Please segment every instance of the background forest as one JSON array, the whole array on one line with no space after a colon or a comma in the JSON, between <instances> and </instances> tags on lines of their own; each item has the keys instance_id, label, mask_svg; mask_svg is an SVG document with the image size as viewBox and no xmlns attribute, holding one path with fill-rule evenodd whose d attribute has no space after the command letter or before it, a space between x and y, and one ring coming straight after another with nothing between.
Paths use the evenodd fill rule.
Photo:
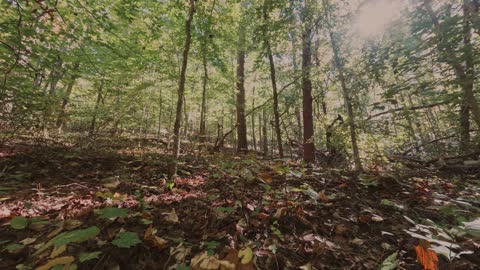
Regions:
<instances>
[{"instance_id":1,"label":"background forest","mask_svg":"<svg viewBox=\"0 0 480 270\"><path fill-rule=\"evenodd\" d=\"M181 119L180 140L198 139L218 145L223 137L227 146L242 149L246 137L248 148L263 152L268 156L297 156L305 138L324 154L351 156L359 155L367 163L378 162L384 152L432 156L469 153L478 146L478 126L480 117L475 68L478 52L479 4L475 1L382 1L327 1L197 1L189 30L191 37L181 112L177 111L178 92L185 42L185 25L189 1L75 1L2 1L0 61L3 75L1 97L2 107L1 120L4 140L17 134L27 134L37 137L53 137L86 134L90 136L131 135L156 138L168 143L173 140L176 117Z\"/></svg>"},{"instance_id":2,"label":"background forest","mask_svg":"<svg viewBox=\"0 0 480 270\"><path fill-rule=\"evenodd\" d=\"M96 269L241 270L266 269L425 269L478 269L480 262L480 84L477 73L480 60L480 0L148 0L0 0L0 269Z\"/></svg>"}]
</instances>

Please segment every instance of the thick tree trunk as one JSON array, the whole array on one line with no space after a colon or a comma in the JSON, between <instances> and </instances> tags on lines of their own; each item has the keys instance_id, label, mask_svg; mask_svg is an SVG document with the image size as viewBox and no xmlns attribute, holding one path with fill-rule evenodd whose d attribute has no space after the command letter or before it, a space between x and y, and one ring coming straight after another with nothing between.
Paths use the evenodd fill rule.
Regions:
<instances>
[{"instance_id":1,"label":"thick tree trunk","mask_svg":"<svg viewBox=\"0 0 480 270\"><path fill-rule=\"evenodd\" d=\"M73 87L76 81L76 79L80 76L77 74L79 67L79 62L76 62L73 67L71 76L66 89L63 97L62 98L62 103L59 112L58 117L56 122L56 126L58 130L58 132L61 132L65 123L66 117L66 109L68 105L71 93L72 93Z\"/></svg>"},{"instance_id":2,"label":"thick tree trunk","mask_svg":"<svg viewBox=\"0 0 480 270\"><path fill-rule=\"evenodd\" d=\"M237 127L237 152L244 153L248 150L247 133L246 119L245 112L245 88L244 84L245 78L245 59L246 55L245 50L245 39L246 31L245 26L243 20L239 26L239 36L237 56L237 71L236 86L237 90L236 99L236 105Z\"/></svg>"},{"instance_id":3,"label":"thick tree trunk","mask_svg":"<svg viewBox=\"0 0 480 270\"><path fill-rule=\"evenodd\" d=\"M312 30L307 18L303 18L304 28L302 34L302 77L303 99L303 147L304 149L303 158L306 163L310 163L315 161L314 133L313 118L313 112L312 83L310 77L310 70L312 65L311 56L311 42ZM308 9L307 4L308 0L304 0L304 13L307 13Z\"/></svg>"},{"instance_id":4,"label":"thick tree trunk","mask_svg":"<svg viewBox=\"0 0 480 270\"><path fill-rule=\"evenodd\" d=\"M175 158L175 162L173 168L171 168L169 172L171 178L176 174L177 169L176 162L180 154L180 134L182 115L183 104L185 88L186 74L187 67L188 63L188 56L190 48L191 38L191 27L195 10L195 0L189 0L190 6L185 25L185 40L182 57L182 64L180 74L177 96L176 116L175 120L174 129L174 146L173 151Z\"/></svg>"},{"instance_id":5,"label":"thick tree trunk","mask_svg":"<svg viewBox=\"0 0 480 270\"><path fill-rule=\"evenodd\" d=\"M354 115L350 94L348 88L347 90L346 81L343 71L343 66L339 54L339 49L337 45L334 37L333 32L330 32L330 39L332 48L334 55L334 59L342 89L348 116L348 122L350 129L350 134L353 152L353 156L355 168L356 171L362 171L361 161L357 141L357 137L356 133Z\"/></svg>"}]
</instances>

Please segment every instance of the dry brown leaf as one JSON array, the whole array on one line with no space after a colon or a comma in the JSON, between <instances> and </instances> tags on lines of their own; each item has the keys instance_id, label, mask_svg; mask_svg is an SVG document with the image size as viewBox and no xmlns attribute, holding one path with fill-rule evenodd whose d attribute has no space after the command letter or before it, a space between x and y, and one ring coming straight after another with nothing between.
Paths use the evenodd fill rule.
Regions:
<instances>
[{"instance_id":1,"label":"dry brown leaf","mask_svg":"<svg viewBox=\"0 0 480 270\"><path fill-rule=\"evenodd\" d=\"M66 245L63 245L59 246L54 246L54 247L50 255L50 258L54 258L59 256L60 255L64 252L65 252L67 247Z\"/></svg>"},{"instance_id":2,"label":"dry brown leaf","mask_svg":"<svg viewBox=\"0 0 480 270\"><path fill-rule=\"evenodd\" d=\"M278 209L277 210L273 217L276 219L280 219L281 218L287 214L288 209L287 207L283 207Z\"/></svg>"},{"instance_id":3,"label":"dry brown leaf","mask_svg":"<svg viewBox=\"0 0 480 270\"><path fill-rule=\"evenodd\" d=\"M434 251L430 249L431 246L429 242L425 240L421 239L419 243L419 245L415 246L416 256L417 254L417 260L424 268L424 270L437 270L438 268L438 259L437 255Z\"/></svg>"},{"instance_id":4,"label":"dry brown leaf","mask_svg":"<svg viewBox=\"0 0 480 270\"><path fill-rule=\"evenodd\" d=\"M271 183L273 182L273 178L271 174L267 173L260 173L259 176L263 181L267 183Z\"/></svg>"},{"instance_id":5,"label":"dry brown leaf","mask_svg":"<svg viewBox=\"0 0 480 270\"><path fill-rule=\"evenodd\" d=\"M171 209L173 210L169 213L164 213L164 215L166 215L165 219L170 222L174 223L178 223L179 221L179 219L176 213L175 209Z\"/></svg>"},{"instance_id":6,"label":"dry brown leaf","mask_svg":"<svg viewBox=\"0 0 480 270\"><path fill-rule=\"evenodd\" d=\"M167 241L155 235L154 234L158 231L151 226L145 231L144 238L148 243L150 243L154 246L161 249L165 248L167 244Z\"/></svg>"},{"instance_id":7,"label":"dry brown leaf","mask_svg":"<svg viewBox=\"0 0 480 270\"><path fill-rule=\"evenodd\" d=\"M323 191L318 195L320 196L320 200L323 202L327 202L328 201L328 197Z\"/></svg>"},{"instance_id":8,"label":"dry brown leaf","mask_svg":"<svg viewBox=\"0 0 480 270\"><path fill-rule=\"evenodd\" d=\"M224 260L220 260L215 256L208 256L207 252L198 255L194 257L191 261L191 265L192 270L235 270L235 264L231 263L230 261Z\"/></svg>"},{"instance_id":9,"label":"dry brown leaf","mask_svg":"<svg viewBox=\"0 0 480 270\"><path fill-rule=\"evenodd\" d=\"M61 257L53 259L49 261L44 265L38 267L34 270L48 270L57 265L64 265L68 266L74 261L74 257L72 256L63 256L65 257Z\"/></svg>"},{"instance_id":10,"label":"dry brown leaf","mask_svg":"<svg viewBox=\"0 0 480 270\"><path fill-rule=\"evenodd\" d=\"M226 257L222 260L228 261L233 264L235 268L233 269L238 270L254 270L253 260L246 264L241 264L239 256L239 252L235 249L229 248ZM227 268L222 268L221 266L220 270L230 270Z\"/></svg>"}]
</instances>

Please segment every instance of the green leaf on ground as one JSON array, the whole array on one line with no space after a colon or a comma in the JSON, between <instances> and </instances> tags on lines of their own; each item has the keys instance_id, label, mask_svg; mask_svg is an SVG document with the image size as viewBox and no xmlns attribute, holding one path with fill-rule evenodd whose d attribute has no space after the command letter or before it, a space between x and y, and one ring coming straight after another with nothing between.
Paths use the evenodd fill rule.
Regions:
<instances>
[{"instance_id":1,"label":"green leaf on ground","mask_svg":"<svg viewBox=\"0 0 480 270\"><path fill-rule=\"evenodd\" d=\"M117 237L112 242L112 244L118 247L125 248L129 248L141 243L141 241L136 233L130 232L122 232L117 235Z\"/></svg>"},{"instance_id":2,"label":"green leaf on ground","mask_svg":"<svg viewBox=\"0 0 480 270\"><path fill-rule=\"evenodd\" d=\"M79 254L79 258L78 256L80 262L83 262L95 259L98 259L99 255L103 252L100 251L96 251L98 252L84 253Z\"/></svg>"},{"instance_id":3,"label":"green leaf on ground","mask_svg":"<svg viewBox=\"0 0 480 270\"><path fill-rule=\"evenodd\" d=\"M100 215L101 218L107 219L120 217L124 217L128 215L128 209L124 208L105 208L103 209L97 210L96 213Z\"/></svg>"},{"instance_id":4,"label":"green leaf on ground","mask_svg":"<svg viewBox=\"0 0 480 270\"><path fill-rule=\"evenodd\" d=\"M98 227L94 226L93 226L86 229L77 230L68 232L65 232L60 234L51 240L51 241L55 246L59 246L64 245L71 243L80 243L86 241L95 237L100 231Z\"/></svg>"},{"instance_id":5,"label":"green leaf on ground","mask_svg":"<svg viewBox=\"0 0 480 270\"><path fill-rule=\"evenodd\" d=\"M14 217L10 222L10 226L15 229L18 230L24 229L28 226L28 222L29 222L27 218L20 216L16 217Z\"/></svg>"}]
</instances>

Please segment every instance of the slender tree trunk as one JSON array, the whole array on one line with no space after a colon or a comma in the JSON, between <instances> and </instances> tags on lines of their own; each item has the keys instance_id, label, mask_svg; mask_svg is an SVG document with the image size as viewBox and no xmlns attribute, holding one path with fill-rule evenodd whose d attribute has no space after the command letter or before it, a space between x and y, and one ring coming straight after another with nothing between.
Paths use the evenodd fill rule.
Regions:
<instances>
[{"instance_id":1,"label":"slender tree trunk","mask_svg":"<svg viewBox=\"0 0 480 270\"><path fill-rule=\"evenodd\" d=\"M96 120L98 112L102 98L103 87L104 85L104 80L102 79L100 83L100 85L97 90L97 97L96 101L92 118L90 125L89 132L89 137L91 137L95 134L96 124Z\"/></svg>"},{"instance_id":2,"label":"slender tree trunk","mask_svg":"<svg viewBox=\"0 0 480 270\"><path fill-rule=\"evenodd\" d=\"M206 131L206 99L207 89L208 75L207 54L206 56L207 52L206 44L203 45L202 54L203 73L202 84L202 100L200 118L200 141L203 142L205 141Z\"/></svg>"},{"instance_id":3,"label":"slender tree trunk","mask_svg":"<svg viewBox=\"0 0 480 270\"><path fill-rule=\"evenodd\" d=\"M308 15L305 14L303 20L304 28L302 34L302 77L303 99L303 151L303 158L306 163L311 163L315 161L314 133L313 118L313 112L312 83L310 77L310 70L312 65L311 56L311 45L312 27L308 21ZM309 0L304 0L304 13L308 13L308 4Z\"/></svg>"},{"instance_id":4,"label":"slender tree trunk","mask_svg":"<svg viewBox=\"0 0 480 270\"><path fill-rule=\"evenodd\" d=\"M251 114L251 122L252 126L251 128L253 144L255 152L257 151L256 135L255 132L255 111L252 111ZM255 85L252 90L252 108L255 108Z\"/></svg>"},{"instance_id":5,"label":"slender tree trunk","mask_svg":"<svg viewBox=\"0 0 480 270\"><path fill-rule=\"evenodd\" d=\"M246 55L245 48L245 39L246 31L245 26L243 20L239 26L238 41L237 62L237 71L236 86L237 90L236 101L237 128L237 152L244 153L248 150L247 133L246 119L245 112L245 88L244 84L245 78L245 59Z\"/></svg>"},{"instance_id":6,"label":"slender tree trunk","mask_svg":"<svg viewBox=\"0 0 480 270\"><path fill-rule=\"evenodd\" d=\"M185 25L185 40L183 52L182 57L182 63L179 80L177 96L176 117L174 127L174 147L173 151L175 158L174 166L170 169L169 176L172 177L176 175L177 167L177 161L179 157L180 153L180 134L182 115L183 104L185 88L186 74L187 67L188 63L188 56L190 48L191 38L191 27L195 10L195 0L189 0L190 6Z\"/></svg>"},{"instance_id":7,"label":"slender tree trunk","mask_svg":"<svg viewBox=\"0 0 480 270\"><path fill-rule=\"evenodd\" d=\"M350 134L353 151L353 156L355 168L356 171L362 171L362 166L358 146L357 142L357 138L355 126L354 114L349 91L346 86L346 82L343 71L343 66L341 62L339 54L339 50L332 32L330 32L330 39L332 48L334 55L334 59L336 67L338 71L338 76L340 81L347 110L349 127L350 127Z\"/></svg>"},{"instance_id":8,"label":"slender tree trunk","mask_svg":"<svg viewBox=\"0 0 480 270\"><path fill-rule=\"evenodd\" d=\"M268 156L268 143L267 124L268 124L267 119L266 111L267 110L263 109L262 114L263 117L262 122L262 144L264 158Z\"/></svg>"},{"instance_id":9,"label":"slender tree trunk","mask_svg":"<svg viewBox=\"0 0 480 270\"><path fill-rule=\"evenodd\" d=\"M280 158L284 158L282 139L280 123L280 119L278 107L279 107L278 100L278 93L276 77L276 73L274 59L269 37L268 24L269 26L268 6L270 2L269 0L264 1L263 13L264 27L263 31L264 39L264 43L270 67L270 74L272 86L273 96L274 125L277 143L277 146Z\"/></svg>"},{"instance_id":10,"label":"slender tree trunk","mask_svg":"<svg viewBox=\"0 0 480 270\"><path fill-rule=\"evenodd\" d=\"M69 83L68 84L66 90L62 99L62 103L60 108L58 117L56 122L56 126L58 130L58 132L61 132L65 123L66 117L66 109L69 102L70 96L72 92L74 84L75 84L76 80L79 76L77 73L79 68L79 62L76 62L73 67L72 72Z\"/></svg>"},{"instance_id":11,"label":"slender tree trunk","mask_svg":"<svg viewBox=\"0 0 480 270\"><path fill-rule=\"evenodd\" d=\"M162 87L160 87L159 90L159 104L158 121L157 138L158 139L160 139L161 131L161 125L163 108L163 100L162 91Z\"/></svg>"}]
</instances>

